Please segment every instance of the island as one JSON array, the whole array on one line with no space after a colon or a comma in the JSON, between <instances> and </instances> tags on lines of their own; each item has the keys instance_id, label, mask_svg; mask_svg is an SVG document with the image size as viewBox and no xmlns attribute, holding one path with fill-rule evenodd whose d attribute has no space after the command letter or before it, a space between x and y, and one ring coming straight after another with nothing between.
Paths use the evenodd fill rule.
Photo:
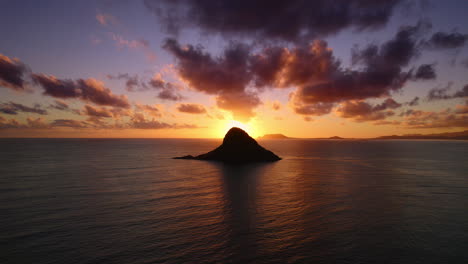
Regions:
<instances>
[{"instance_id":1,"label":"island","mask_svg":"<svg viewBox=\"0 0 468 264\"><path fill-rule=\"evenodd\" d=\"M290 137L288 137L282 134L266 134L263 136L257 138L260 139L290 139Z\"/></svg>"},{"instance_id":2,"label":"island","mask_svg":"<svg viewBox=\"0 0 468 264\"><path fill-rule=\"evenodd\" d=\"M226 134L221 145L215 149L207 153L196 156L189 155L178 157L174 157L174 159L210 160L215 161L219 161L229 163L239 163L262 162L272 162L282 160L277 155L261 146L243 130L234 126Z\"/></svg>"}]
</instances>

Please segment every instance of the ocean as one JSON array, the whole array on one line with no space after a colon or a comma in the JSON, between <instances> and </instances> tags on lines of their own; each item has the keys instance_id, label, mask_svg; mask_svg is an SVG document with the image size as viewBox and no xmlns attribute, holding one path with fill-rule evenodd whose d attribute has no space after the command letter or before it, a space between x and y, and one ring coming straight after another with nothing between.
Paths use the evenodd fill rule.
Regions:
<instances>
[{"instance_id":1,"label":"ocean","mask_svg":"<svg viewBox=\"0 0 468 264\"><path fill-rule=\"evenodd\" d=\"M206 161L170 159L176 156L205 153L220 144L221 140L207 139L0 139L0 263L266 263L468 263L468 141L342 140L262 140L261 144L284 159L279 162L238 166Z\"/></svg>"}]
</instances>

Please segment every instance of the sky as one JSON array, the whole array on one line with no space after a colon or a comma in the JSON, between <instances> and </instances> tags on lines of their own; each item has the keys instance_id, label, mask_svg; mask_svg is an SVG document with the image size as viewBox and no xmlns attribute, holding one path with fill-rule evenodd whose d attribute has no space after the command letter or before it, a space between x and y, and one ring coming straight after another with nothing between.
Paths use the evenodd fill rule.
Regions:
<instances>
[{"instance_id":1,"label":"sky","mask_svg":"<svg viewBox=\"0 0 468 264\"><path fill-rule=\"evenodd\" d=\"M276 133L302 138L332 137L362 138L399 134L423 134L462 131L468 129L468 16L468 0L433 1L425 0L292 0L286 1L258 0L214 1L180 0L141 0L51 1L1 0L0 26L0 137L181 138L221 138L231 126L241 127L254 137Z\"/></svg>"}]
</instances>

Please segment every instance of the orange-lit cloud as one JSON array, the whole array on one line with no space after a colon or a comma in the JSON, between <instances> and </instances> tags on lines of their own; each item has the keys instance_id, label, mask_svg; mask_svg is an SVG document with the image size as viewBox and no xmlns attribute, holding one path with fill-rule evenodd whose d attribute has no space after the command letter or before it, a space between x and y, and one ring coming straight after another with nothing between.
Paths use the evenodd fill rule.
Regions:
<instances>
[{"instance_id":1,"label":"orange-lit cloud","mask_svg":"<svg viewBox=\"0 0 468 264\"><path fill-rule=\"evenodd\" d=\"M204 106L199 104L187 103L183 104L179 104L177 107L178 112L193 114L202 114L206 113L206 110Z\"/></svg>"},{"instance_id":2,"label":"orange-lit cloud","mask_svg":"<svg viewBox=\"0 0 468 264\"><path fill-rule=\"evenodd\" d=\"M25 90L26 86L25 75L27 74L28 70L27 66L18 59L14 58L12 59L0 53L0 87L4 87L9 88L15 90Z\"/></svg>"}]
</instances>

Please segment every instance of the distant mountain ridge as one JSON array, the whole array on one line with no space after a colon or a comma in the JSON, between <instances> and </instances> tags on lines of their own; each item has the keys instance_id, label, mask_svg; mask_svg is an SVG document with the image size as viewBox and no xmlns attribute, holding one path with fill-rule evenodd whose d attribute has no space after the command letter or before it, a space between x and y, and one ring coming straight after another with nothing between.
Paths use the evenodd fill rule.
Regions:
<instances>
[{"instance_id":1,"label":"distant mountain ridge","mask_svg":"<svg viewBox=\"0 0 468 264\"><path fill-rule=\"evenodd\" d=\"M364 140L364 139L368 140L377 139L381 140L394 139L433 139L438 140L436 139L447 140L468 140L468 130L464 130L466 131L452 132L441 133L423 134L415 134L395 135L383 136L372 138L343 138L338 136L334 136L326 138L295 138L286 136L282 134L266 134L263 136L257 138L259 139L317 139L323 139L346 140Z\"/></svg>"},{"instance_id":2,"label":"distant mountain ridge","mask_svg":"<svg viewBox=\"0 0 468 264\"><path fill-rule=\"evenodd\" d=\"M459 140L468 140L468 130L464 130L466 131L454 132L441 133L427 134L415 134L399 135L383 136L375 138L376 139L438 139Z\"/></svg>"}]
</instances>

